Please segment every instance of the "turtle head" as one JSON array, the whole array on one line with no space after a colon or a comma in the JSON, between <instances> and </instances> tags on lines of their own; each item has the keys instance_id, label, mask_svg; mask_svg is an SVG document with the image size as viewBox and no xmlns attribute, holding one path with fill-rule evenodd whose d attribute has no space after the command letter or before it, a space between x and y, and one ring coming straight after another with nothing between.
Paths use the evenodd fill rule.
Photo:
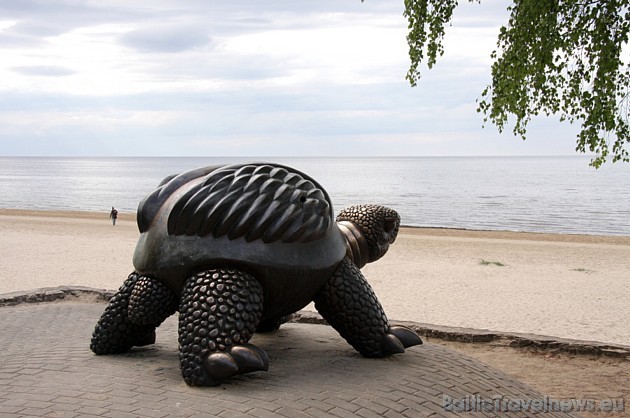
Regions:
<instances>
[{"instance_id":1,"label":"turtle head","mask_svg":"<svg viewBox=\"0 0 630 418\"><path fill-rule=\"evenodd\" d=\"M348 243L348 249L347 254L359 268L368 263L380 259L388 250L390 244L394 243L398 233L400 224L400 217L396 211L387 207L378 205L358 205L343 209L338 215L336 220Z\"/></svg>"}]
</instances>

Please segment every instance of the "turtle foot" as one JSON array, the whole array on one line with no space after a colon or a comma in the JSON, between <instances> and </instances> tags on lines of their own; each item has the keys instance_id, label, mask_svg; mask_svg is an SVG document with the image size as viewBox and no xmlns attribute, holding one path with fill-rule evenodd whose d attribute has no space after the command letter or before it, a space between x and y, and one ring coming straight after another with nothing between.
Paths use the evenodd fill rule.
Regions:
<instances>
[{"instance_id":1,"label":"turtle foot","mask_svg":"<svg viewBox=\"0 0 630 418\"><path fill-rule=\"evenodd\" d=\"M260 321L263 307L262 299L263 291L259 282L253 276L235 269L215 268L197 273L186 281L181 298L179 321L180 366L185 382L192 386L215 386L232 376L268 369L268 357L264 351L248 343Z\"/></svg>"},{"instance_id":2,"label":"turtle foot","mask_svg":"<svg viewBox=\"0 0 630 418\"><path fill-rule=\"evenodd\" d=\"M402 353L405 351L405 348L422 344L423 342L416 332L409 328L402 326L390 326L388 332L384 335L382 345L382 354L386 355Z\"/></svg>"},{"instance_id":3,"label":"turtle foot","mask_svg":"<svg viewBox=\"0 0 630 418\"><path fill-rule=\"evenodd\" d=\"M236 375L257 371L267 371L269 363L268 356L262 349L250 344L232 346L227 352L216 352L209 355L204 364L209 378L213 381L221 381Z\"/></svg>"},{"instance_id":4,"label":"turtle foot","mask_svg":"<svg viewBox=\"0 0 630 418\"><path fill-rule=\"evenodd\" d=\"M137 272L132 272L109 303L98 322L93 332L90 347L93 352L98 355L125 353L134 346L145 346L155 343L156 339L155 329L172 313L170 310L148 311L144 308L151 305L150 300L146 301L140 299L132 300L134 292L140 292L144 289L139 283L144 285L157 281L140 276ZM137 313L143 313L143 315L132 315ZM142 322L135 319L142 318ZM129 309L130 304L134 309Z\"/></svg>"},{"instance_id":5,"label":"turtle foot","mask_svg":"<svg viewBox=\"0 0 630 418\"><path fill-rule=\"evenodd\" d=\"M268 357L264 350L250 344L233 345L225 351L217 351L209 353L205 359L202 356L199 363L189 362L188 367L182 368L184 379L187 384L193 386L215 386L219 385L224 381L234 376L257 371L267 371L269 363Z\"/></svg>"},{"instance_id":6,"label":"turtle foot","mask_svg":"<svg viewBox=\"0 0 630 418\"><path fill-rule=\"evenodd\" d=\"M404 352L407 347L422 344L420 337L410 328L398 325L391 326L376 296L356 265L352 263L350 259L344 258L328 281L314 298L316 308L325 320L338 331L343 338L349 343L364 357L379 358Z\"/></svg>"}]
</instances>

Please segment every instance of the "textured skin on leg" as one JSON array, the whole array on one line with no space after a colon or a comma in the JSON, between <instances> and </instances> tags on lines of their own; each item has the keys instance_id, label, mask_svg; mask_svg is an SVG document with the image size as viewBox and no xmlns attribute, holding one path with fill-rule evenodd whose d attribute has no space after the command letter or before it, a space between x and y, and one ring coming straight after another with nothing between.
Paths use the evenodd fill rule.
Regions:
<instances>
[{"instance_id":1,"label":"textured skin on leg","mask_svg":"<svg viewBox=\"0 0 630 418\"><path fill-rule=\"evenodd\" d=\"M129 299L128 308L128 316L132 323L139 325L150 325L156 327L160 325L166 318L175 313L178 307L178 301L175 294L165 285L153 278L143 276L138 278L134 285Z\"/></svg>"},{"instance_id":2,"label":"textured skin on leg","mask_svg":"<svg viewBox=\"0 0 630 418\"><path fill-rule=\"evenodd\" d=\"M135 284L140 277L136 272L130 274L128 278L119 289L109 303L97 324L93 333L90 346L91 350L97 355L122 353L128 351L131 347L155 343L155 326L147 325L138 325L131 322L128 316L128 310L129 300Z\"/></svg>"},{"instance_id":3,"label":"textured skin on leg","mask_svg":"<svg viewBox=\"0 0 630 418\"><path fill-rule=\"evenodd\" d=\"M179 321L180 366L185 382L190 385L201 386L211 386L219 384L222 380L233 375L257 370L266 369L266 354L247 343L255 331L262 315L263 293L261 285L252 275L236 270L217 268L201 272L188 279L184 286L181 299Z\"/></svg>"},{"instance_id":4,"label":"textured skin on leg","mask_svg":"<svg viewBox=\"0 0 630 418\"><path fill-rule=\"evenodd\" d=\"M383 351L383 342L389 328L389 324L385 314L373 291L359 270L348 258L344 258L329 280L314 298L315 306L318 311L329 324L339 332L341 336L361 354L367 357L382 357L392 353Z\"/></svg>"}]
</instances>

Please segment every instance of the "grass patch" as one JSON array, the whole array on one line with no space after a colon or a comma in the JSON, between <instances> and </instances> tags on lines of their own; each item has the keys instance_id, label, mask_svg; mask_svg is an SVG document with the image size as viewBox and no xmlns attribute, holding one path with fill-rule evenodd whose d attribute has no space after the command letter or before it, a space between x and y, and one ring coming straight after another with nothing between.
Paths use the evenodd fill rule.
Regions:
<instances>
[{"instance_id":1,"label":"grass patch","mask_svg":"<svg viewBox=\"0 0 630 418\"><path fill-rule=\"evenodd\" d=\"M481 259L479 264L486 266L488 265L492 265L501 267L505 266L505 264L501 262L497 261L492 261Z\"/></svg>"}]
</instances>

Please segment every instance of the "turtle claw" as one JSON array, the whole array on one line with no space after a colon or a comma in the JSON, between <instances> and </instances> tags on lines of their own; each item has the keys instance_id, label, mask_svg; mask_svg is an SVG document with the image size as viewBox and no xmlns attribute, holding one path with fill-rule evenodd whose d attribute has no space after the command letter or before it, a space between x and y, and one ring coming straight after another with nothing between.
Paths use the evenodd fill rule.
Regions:
<instances>
[{"instance_id":1,"label":"turtle claw","mask_svg":"<svg viewBox=\"0 0 630 418\"><path fill-rule=\"evenodd\" d=\"M230 349L224 352L216 352L209 355L205 362L205 367L208 375L212 380L212 384L217 384L221 381L236 375L262 370L267 371L269 362L267 354L261 349L250 344L232 346Z\"/></svg>"},{"instance_id":2,"label":"turtle claw","mask_svg":"<svg viewBox=\"0 0 630 418\"><path fill-rule=\"evenodd\" d=\"M419 335L413 330L409 328L404 326L397 325L395 326L390 326L389 330L389 334L393 334L402 344L404 348L423 344L423 342Z\"/></svg>"},{"instance_id":3,"label":"turtle claw","mask_svg":"<svg viewBox=\"0 0 630 418\"><path fill-rule=\"evenodd\" d=\"M405 351L404 347L402 343L395 335L391 334L387 334L383 337L382 344L382 354L387 355L403 353Z\"/></svg>"},{"instance_id":4,"label":"turtle claw","mask_svg":"<svg viewBox=\"0 0 630 418\"><path fill-rule=\"evenodd\" d=\"M251 344L240 345L234 346L230 349L230 353L237 363L239 368L239 374L242 374L255 371L267 371L269 366L269 360L265 351Z\"/></svg>"},{"instance_id":5,"label":"turtle claw","mask_svg":"<svg viewBox=\"0 0 630 418\"><path fill-rule=\"evenodd\" d=\"M409 347L422 344L422 341L415 331L403 326L390 326L387 334L383 337L382 344L382 348L383 354L387 355L403 353L407 347Z\"/></svg>"}]
</instances>

